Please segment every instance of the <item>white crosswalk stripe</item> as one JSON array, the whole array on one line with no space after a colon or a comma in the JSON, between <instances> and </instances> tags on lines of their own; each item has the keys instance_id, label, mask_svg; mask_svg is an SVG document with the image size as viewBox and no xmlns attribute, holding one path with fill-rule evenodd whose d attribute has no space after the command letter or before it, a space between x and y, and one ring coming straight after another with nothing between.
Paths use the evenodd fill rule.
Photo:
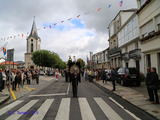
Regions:
<instances>
[{"instance_id":1,"label":"white crosswalk stripe","mask_svg":"<svg viewBox=\"0 0 160 120\"><path fill-rule=\"evenodd\" d=\"M108 118L110 120L123 120L110 106L101 98L94 98L94 99L101 109L105 114Z\"/></svg>"},{"instance_id":2,"label":"white crosswalk stripe","mask_svg":"<svg viewBox=\"0 0 160 120\"><path fill-rule=\"evenodd\" d=\"M88 103L86 98L78 98L80 107L80 109L82 117L83 120L96 120L96 119Z\"/></svg>"},{"instance_id":3,"label":"white crosswalk stripe","mask_svg":"<svg viewBox=\"0 0 160 120\"><path fill-rule=\"evenodd\" d=\"M34 105L34 110L35 108L38 113L32 114L30 120L41 120L45 119L45 116L49 110L51 110L50 106L55 103L53 103L55 99L46 99L39 108L35 106L37 105L36 103L40 100L38 99L36 100L31 100L27 103L22 106L16 111L14 113L16 114L13 114L7 117L6 120L16 120L20 118L21 117L23 117L24 113L24 112L28 113L30 108L31 110ZM105 115L103 116L106 117L110 120L122 120L121 116L117 115L119 114L115 112L103 99L99 97L96 97L92 99L96 102L94 103L97 104ZM54 118L52 119L59 120L68 120L73 116L70 116L71 100L71 98L62 98L61 103L60 101L60 106L58 107L57 112L56 118ZM96 118L86 98L78 98L79 108L76 109L80 109L80 114L82 118L82 120L96 120ZM1 109L0 110L0 115L2 115L12 109L24 101L22 100L18 100ZM50 111L48 115L52 115L52 111L51 113ZM21 114L17 114L20 112L21 112Z\"/></svg>"},{"instance_id":4,"label":"white crosswalk stripe","mask_svg":"<svg viewBox=\"0 0 160 120\"><path fill-rule=\"evenodd\" d=\"M27 112L27 110L28 110L39 100L32 100L26 104L21 108L14 113L16 114L13 114L6 119L7 120L16 120L22 116L24 114L22 112ZM20 113L21 112L21 115Z\"/></svg>"},{"instance_id":5,"label":"white crosswalk stripe","mask_svg":"<svg viewBox=\"0 0 160 120\"><path fill-rule=\"evenodd\" d=\"M57 115L55 120L69 120L70 104L70 98L63 98L60 105Z\"/></svg>"},{"instance_id":6,"label":"white crosswalk stripe","mask_svg":"<svg viewBox=\"0 0 160 120\"><path fill-rule=\"evenodd\" d=\"M14 102L1 109L0 110L0 116L7 112L14 107L23 102L23 100L18 100Z\"/></svg>"},{"instance_id":7,"label":"white crosswalk stripe","mask_svg":"<svg viewBox=\"0 0 160 120\"><path fill-rule=\"evenodd\" d=\"M43 120L43 119L45 115L49 109L54 100L55 99L47 99L41 106L37 111L38 111L38 114L34 114L30 119L31 120Z\"/></svg>"}]
</instances>

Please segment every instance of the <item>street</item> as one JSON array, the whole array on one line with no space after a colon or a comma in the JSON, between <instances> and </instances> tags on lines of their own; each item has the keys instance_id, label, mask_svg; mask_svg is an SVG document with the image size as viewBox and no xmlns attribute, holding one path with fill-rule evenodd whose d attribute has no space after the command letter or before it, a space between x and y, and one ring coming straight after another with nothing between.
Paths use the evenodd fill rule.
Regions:
<instances>
[{"instance_id":1,"label":"street","mask_svg":"<svg viewBox=\"0 0 160 120\"><path fill-rule=\"evenodd\" d=\"M72 87L69 83L65 83L64 77L60 77L59 81L57 82L51 77L50 76L50 81L43 82L39 88L29 94L27 94L24 96L4 106L1 106L0 113L0 120L5 120L3 119L12 120L18 120L16 119L23 120L42 120L40 119L49 120L54 120L52 119L61 120L123 120L121 119L128 120L154 120L156 119L149 115L145 112L139 109L133 105L114 94L111 91L102 89L96 86L94 83L86 81L85 81L83 77L80 84L79 82L78 89L78 98L73 98L72 95Z\"/></svg>"}]
</instances>

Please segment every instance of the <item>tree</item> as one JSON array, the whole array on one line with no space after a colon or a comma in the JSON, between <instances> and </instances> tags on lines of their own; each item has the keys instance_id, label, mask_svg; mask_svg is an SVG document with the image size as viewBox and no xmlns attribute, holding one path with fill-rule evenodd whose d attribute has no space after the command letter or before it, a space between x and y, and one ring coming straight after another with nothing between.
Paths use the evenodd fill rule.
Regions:
<instances>
[{"instance_id":1,"label":"tree","mask_svg":"<svg viewBox=\"0 0 160 120\"><path fill-rule=\"evenodd\" d=\"M1 70L2 69L6 69L6 65L0 65Z\"/></svg>"},{"instance_id":2,"label":"tree","mask_svg":"<svg viewBox=\"0 0 160 120\"><path fill-rule=\"evenodd\" d=\"M83 59L79 58L78 57L77 62L80 62L81 68L83 69L85 65L85 61L84 63Z\"/></svg>"}]
</instances>

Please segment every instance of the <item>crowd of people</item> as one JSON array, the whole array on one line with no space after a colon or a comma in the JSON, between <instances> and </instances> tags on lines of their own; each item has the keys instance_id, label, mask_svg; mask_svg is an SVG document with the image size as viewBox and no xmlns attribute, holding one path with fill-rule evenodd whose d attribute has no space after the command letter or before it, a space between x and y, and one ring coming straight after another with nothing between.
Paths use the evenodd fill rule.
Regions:
<instances>
[{"instance_id":1,"label":"crowd of people","mask_svg":"<svg viewBox=\"0 0 160 120\"><path fill-rule=\"evenodd\" d=\"M0 92L2 92L2 90L6 87L10 88L9 87L9 76L11 81L11 86L12 90L13 90L17 91L16 90L21 88L26 84L30 85L31 84L39 84L39 71L37 68L36 70L32 69L11 69L11 71L9 75L9 70L3 69L5 70L0 69Z\"/></svg>"}]
</instances>

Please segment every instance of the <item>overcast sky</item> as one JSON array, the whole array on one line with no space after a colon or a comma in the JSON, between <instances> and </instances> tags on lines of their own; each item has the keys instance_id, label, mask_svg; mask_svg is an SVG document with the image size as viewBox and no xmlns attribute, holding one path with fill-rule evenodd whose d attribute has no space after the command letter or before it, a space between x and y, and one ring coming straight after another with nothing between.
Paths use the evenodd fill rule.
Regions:
<instances>
[{"instance_id":1,"label":"overcast sky","mask_svg":"<svg viewBox=\"0 0 160 120\"><path fill-rule=\"evenodd\" d=\"M26 51L26 42L27 32L31 31L33 20L33 16L35 16L36 25L38 30L38 34L41 39L41 49L49 50L58 53L62 60L67 61L69 55L73 56L74 54L77 58L81 58L85 60L87 55L89 56L89 52L91 51L95 53L105 49L109 47L108 40L108 31L107 29L108 25L119 11L122 10L134 8L137 8L136 0L123 0L123 5L121 8L119 4L120 0L0 0L0 42L0 47L8 41L8 49L15 48L15 54L14 61L20 60L24 60L24 54ZM52 29L46 28L48 29L43 29L44 26L49 27L47 26L52 25ZM12 36L12 38L5 40L1 40L1 38L6 38ZM2 51L0 51L0 57L4 57ZM18 34L23 35L24 33L24 37L20 36L18 38ZM98 12L99 7L102 9ZM107 5L111 5L110 9ZM68 20L69 18L73 18L69 21ZM62 24L61 21L65 21ZM80 16L77 18L78 14ZM54 26L55 22L57 24ZM13 38L16 35L15 39ZM84 14L88 12L88 14Z\"/></svg>"}]
</instances>

